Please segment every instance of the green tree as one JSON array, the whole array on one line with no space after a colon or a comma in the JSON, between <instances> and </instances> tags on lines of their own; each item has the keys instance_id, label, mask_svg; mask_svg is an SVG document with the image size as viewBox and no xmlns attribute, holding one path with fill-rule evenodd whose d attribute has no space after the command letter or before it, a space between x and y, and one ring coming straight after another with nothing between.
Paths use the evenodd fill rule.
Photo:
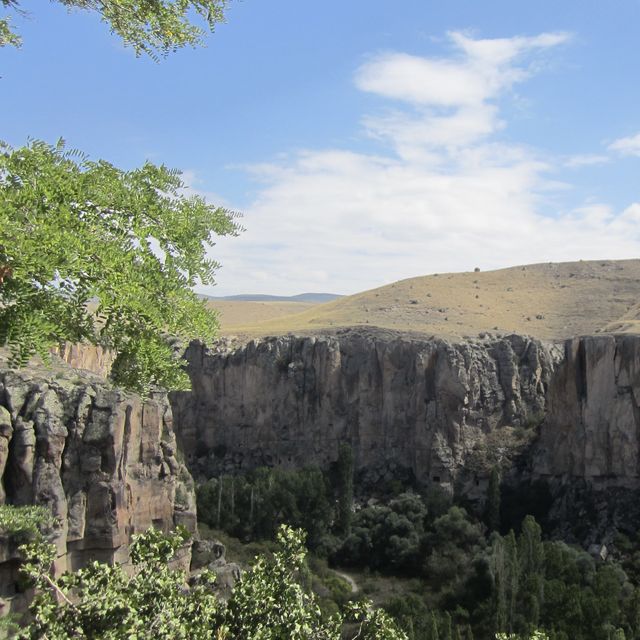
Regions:
<instances>
[{"instance_id":1,"label":"green tree","mask_svg":"<svg viewBox=\"0 0 640 640\"><path fill-rule=\"evenodd\" d=\"M437 621L434 613L432 612L429 619L426 636L426 640L440 640L440 638Z\"/></svg>"},{"instance_id":2,"label":"green tree","mask_svg":"<svg viewBox=\"0 0 640 640\"><path fill-rule=\"evenodd\" d=\"M533 516L528 515L523 521L522 530L518 539L518 556L520 567L520 601L521 609L530 631L537 627L540 619L540 609L543 601L544 591L544 548L541 538L541 528Z\"/></svg>"},{"instance_id":3,"label":"green tree","mask_svg":"<svg viewBox=\"0 0 640 640\"><path fill-rule=\"evenodd\" d=\"M350 444L342 443L339 448L336 471L337 471L338 514L337 518L339 531L343 534L347 535L350 533L353 514L353 479L354 471L353 452Z\"/></svg>"},{"instance_id":4,"label":"green tree","mask_svg":"<svg viewBox=\"0 0 640 640\"><path fill-rule=\"evenodd\" d=\"M444 515L436 519L433 524L433 531L427 536L428 548L429 552L423 567L424 575L436 587L449 589L461 587L473 573L474 569L473 559L484 546L485 542L480 525L473 522L464 509L454 506Z\"/></svg>"},{"instance_id":5,"label":"green tree","mask_svg":"<svg viewBox=\"0 0 640 640\"><path fill-rule=\"evenodd\" d=\"M111 374L117 383L143 393L153 385L175 388L189 387L174 340L210 339L216 334L216 318L191 289L197 283L212 284L216 263L206 257L213 235L237 234L239 228L231 212L207 204L202 197L184 195L179 172L148 163L138 170L123 171L104 161L92 162L80 154L65 150L62 141L55 146L36 141L26 147L14 149L5 144L0 145L0 346L10 347L13 364L24 364L34 352L46 357L50 347L64 341L86 341L112 349L117 355Z\"/></svg>"},{"instance_id":6,"label":"green tree","mask_svg":"<svg viewBox=\"0 0 640 640\"><path fill-rule=\"evenodd\" d=\"M135 538L131 548L131 558L136 571L129 576L120 565L112 566L96 562L75 573L52 579L50 572L56 549L41 537L22 547L26 560L24 569L36 586L36 596L31 606L31 619L17 636L24 640L40 639L65 640L72 638L123 640L132 638L162 640L340 640L345 623L353 630L351 637L363 640L407 640L385 611L374 609L366 602L351 604L344 614L338 613L324 622L315 597L305 592L297 579L305 563L304 533L283 526L278 535L279 548L271 558L261 557L236 585L227 603L217 598L213 590L214 575L206 571L200 575L197 583L185 588L185 574L169 569L168 561L185 539L182 533L164 534L153 529Z\"/></svg>"},{"instance_id":7,"label":"green tree","mask_svg":"<svg viewBox=\"0 0 640 640\"><path fill-rule=\"evenodd\" d=\"M214 317L190 290L195 283L212 284L215 264L205 256L213 235L235 234L239 229L230 212L206 204L202 198L184 196L179 172L149 163L134 171L122 171L104 161L90 162L82 154L65 152L63 145L50 146L38 141L18 150L3 144L0 149L0 346L10 346L13 363L22 364L35 352L47 357L49 347L64 340L87 341L109 347L118 354L111 375L121 385L144 393L154 384L176 389L187 388L188 379L181 367L174 339L212 339L217 325ZM201 45L205 29L191 21L197 16L210 31L222 20L228 0L56 0L68 8L96 12L122 40L139 54L164 55L181 47ZM19 45L19 38L11 28L8 16L0 19L0 45ZM25 14L19 0L0 0L1 7Z\"/></svg>"},{"instance_id":8,"label":"green tree","mask_svg":"<svg viewBox=\"0 0 640 640\"><path fill-rule=\"evenodd\" d=\"M487 493L486 510L485 509L486 523L490 531L499 531L501 519L500 512L500 503L501 499L500 486L500 472L497 466L494 466L491 471Z\"/></svg>"},{"instance_id":9,"label":"green tree","mask_svg":"<svg viewBox=\"0 0 640 640\"><path fill-rule=\"evenodd\" d=\"M492 538L492 560L494 580L493 600L494 622L494 629L499 632L504 632L508 629L507 622L508 613L507 594L507 564L505 556L505 540L499 535L494 534Z\"/></svg>"},{"instance_id":10,"label":"green tree","mask_svg":"<svg viewBox=\"0 0 640 640\"><path fill-rule=\"evenodd\" d=\"M109 26L110 30L124 41L125 45L133 47L137 55L145 53L155 57L157 53L165 55L181 47L201 45L206 30L214 31L215 25L224 20L224 10L229 0L56 0L70 9L79 9L98 13L103 21ZM11 29L9 18L1 18L0 23L0 46L7 45L19 46L20 42L19 36ZM0 0L4 8L10 8L22 13L19 0ZM199 17L204 28L193 23L190 18L194 14Z\"/></svg>"}]
</instances>

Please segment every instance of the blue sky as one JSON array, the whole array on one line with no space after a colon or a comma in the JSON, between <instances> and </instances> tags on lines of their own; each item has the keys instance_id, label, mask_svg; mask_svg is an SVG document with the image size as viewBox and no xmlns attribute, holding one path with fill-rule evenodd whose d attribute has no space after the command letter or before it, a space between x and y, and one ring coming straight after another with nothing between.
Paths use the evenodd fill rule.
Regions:
<instances>
[{"instance_id":1,"label":"blue sky","mask_svg":"<svg viewBox=\"0 0 640 640\"><path fill-rule=\"evenodd\" d=\"M561 2L370 0L308 2L299 0L235 1L205 48L181 51L158 63L132 55L92 13L66 11L56 3L23 0L30 17L13 21L25 40L21 50L0 49L0 109L4 140L20 146L30 137L53 141L62 136L73 146L123 167L134 167L147 159L183 169L191 189L243 213L246 231L238 238L220 240L211 252L222 264L214 294L261 293L293 294L305 291L355 292L405 277L451 270L487 269L529 262L640 256L640 109L640 1L565 0Z\"/></svg>"}]
</instances>

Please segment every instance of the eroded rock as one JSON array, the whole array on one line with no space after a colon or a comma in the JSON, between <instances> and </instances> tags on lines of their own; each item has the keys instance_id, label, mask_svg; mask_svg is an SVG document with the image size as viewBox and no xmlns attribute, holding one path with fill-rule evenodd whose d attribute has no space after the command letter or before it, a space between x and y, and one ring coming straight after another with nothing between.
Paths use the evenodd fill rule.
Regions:
<instances>
[{"instance_id":1,"label":"eroded rock","mask_svg":"<svg viewBox=\"0 0 640 640\"><path fill-rule=\"evenodd\" d=\"M193 532L196 524L194 487L190 474L178 460L170 405L163 393L144 401L135 395L122 392L96 376L59 368L54 372L45 370L0 373L0 469L2 476L0 499L12 504L40 504L48 506L59 522L52 538L58 549L57 571L78 569L93 559L128 564L128 546L132 535L153 526L166 531L181 525ZM8 558L6 567L0 562L0 597L10 597L15 587L15 558ZM191 552L187 548L180 563L188 569Z\"/></svg>"},{"instance_id":2,"label":"eroded rock","mask_svg":"<svg viewBox=\"0 0 640 640\"><path fill-rule=\"evenodd\" d=\"M320 337L279 337L254 341L234 351L209 350L194 343L187 351L193 392L171 394L176 429L192 471L201 477L240 472L262 465L297 467L313 464L325 467L336 459L342 441L353 445L356 467L363 481L376 484L397 477L412 477L419 482L453 485L471 452L492 433L502 428L535 425L545 413L547 389L557 364L562 360L563 350L520 335L452 343L443 340L407 337L379 331L353 330Z\"/></svg>"}]
</instances>

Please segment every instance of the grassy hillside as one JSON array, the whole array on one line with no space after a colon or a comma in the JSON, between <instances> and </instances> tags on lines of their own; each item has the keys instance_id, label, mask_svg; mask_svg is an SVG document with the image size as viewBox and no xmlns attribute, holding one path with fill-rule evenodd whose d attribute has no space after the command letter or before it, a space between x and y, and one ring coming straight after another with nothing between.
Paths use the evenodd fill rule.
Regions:
<instances>
[{"instance_id":1,"label":"grassy hillside","mask_svg":"<svg viewBox=\"0 0 640 640\"><path fill-rule=\"evenodd\" d=\"M412 278L319 305L299 303L253 303L212 301L212 306L222 311L222 333L250 337L284 334L290 332L305 334L348 326L365 325L453 338L476 335L481 332L517 332L545 339L558 339L600 331L623 332L640 330L640 260L535 264L493 271L438 274Z\"/></svg>"}]
</instances>

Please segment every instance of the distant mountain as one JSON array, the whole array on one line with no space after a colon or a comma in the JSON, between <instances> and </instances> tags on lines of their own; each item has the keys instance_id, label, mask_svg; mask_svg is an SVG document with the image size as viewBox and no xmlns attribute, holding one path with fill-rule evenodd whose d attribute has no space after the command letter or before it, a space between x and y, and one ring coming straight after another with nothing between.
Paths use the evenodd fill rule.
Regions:
<instances>
[{"instance_id":1,"label":"distant mountain","mask_svg":"<svg viewBox=\"0 0 640 640\"><path fill-rule=\"evenodd\" d=\"M339 294L325 293L304 293L292 296L280 296L260 294L243 294L228 296L208 296L202 295L201 297L211 300L236 301L239 302L295 302L318 303L325 303L343 297Z\"/></svg>"}]
</instances>

